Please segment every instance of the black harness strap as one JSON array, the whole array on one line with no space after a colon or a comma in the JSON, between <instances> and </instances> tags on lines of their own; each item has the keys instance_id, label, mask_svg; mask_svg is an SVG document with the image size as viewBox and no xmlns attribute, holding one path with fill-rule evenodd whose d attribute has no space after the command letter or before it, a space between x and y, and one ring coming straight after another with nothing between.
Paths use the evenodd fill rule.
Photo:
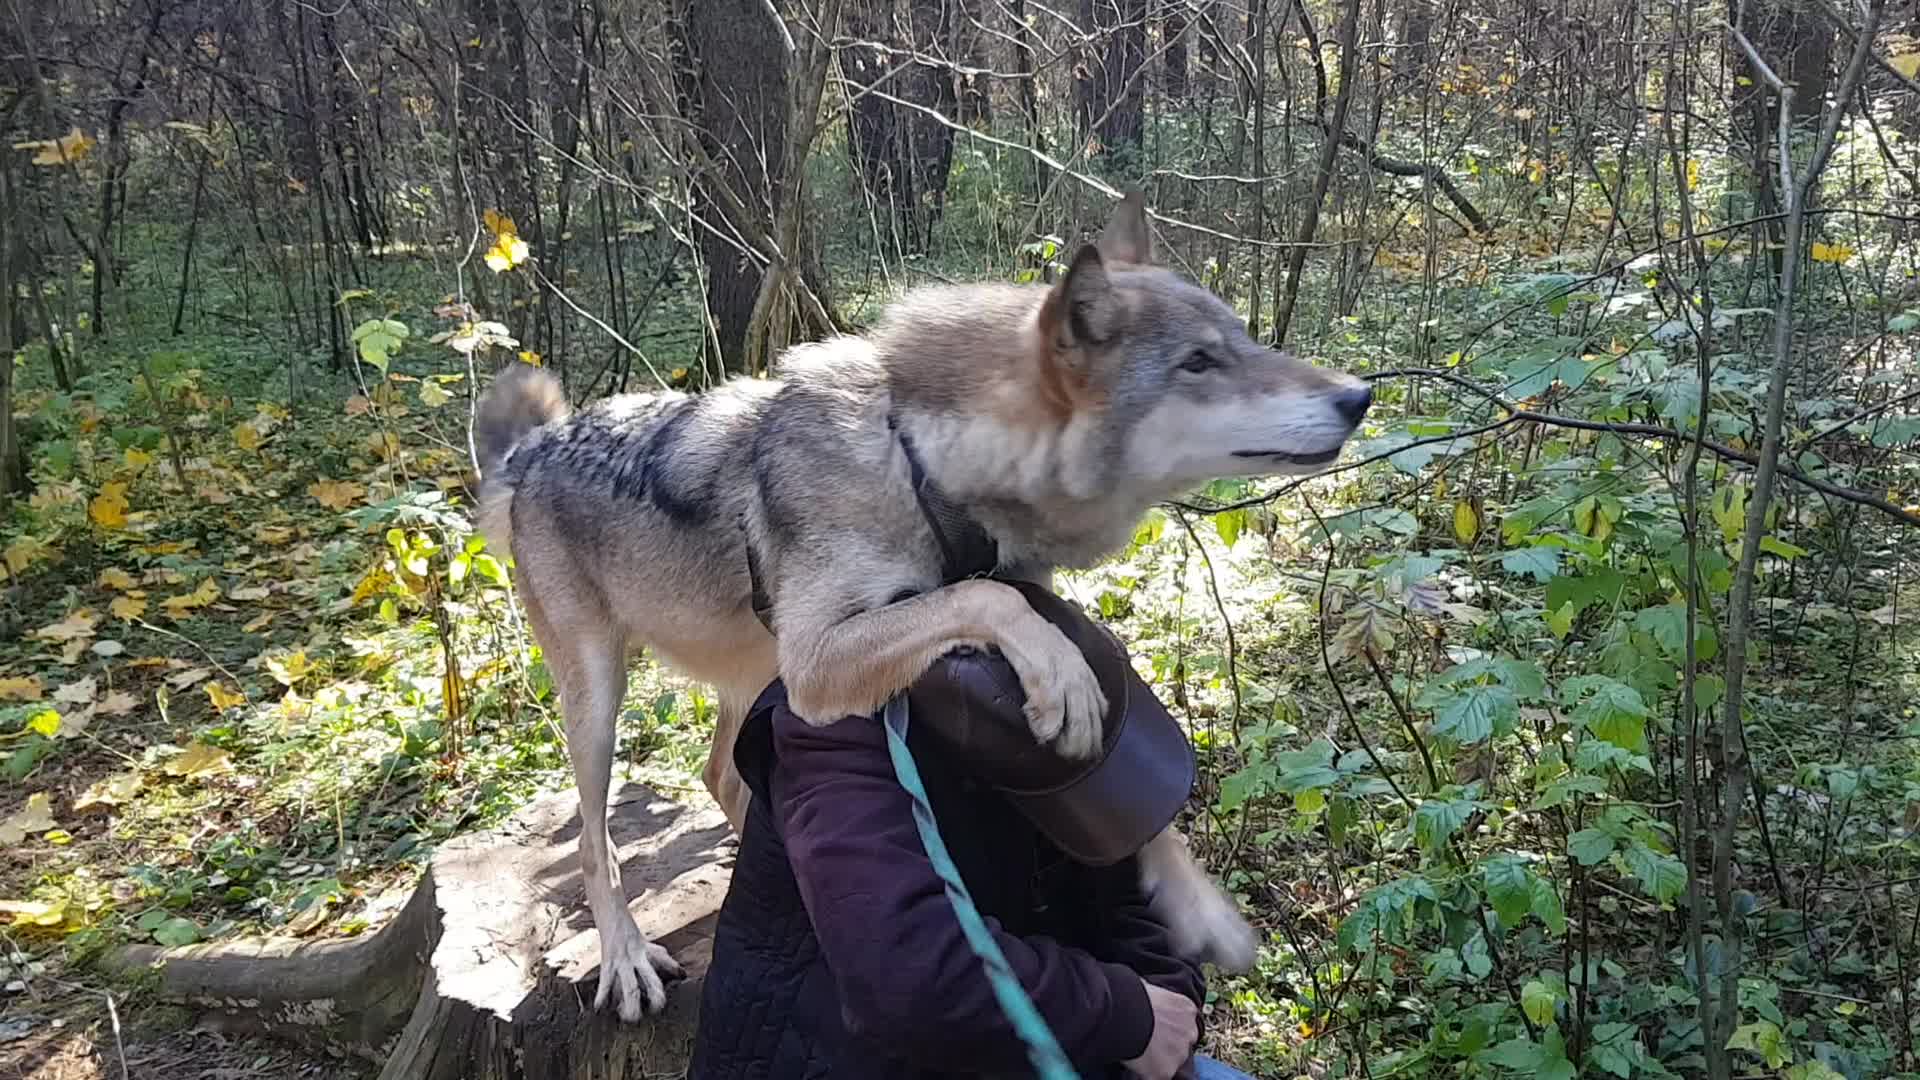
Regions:
<instances>
[{"instance_id":1,"label":"black harness strap","mask_svg":"<svg viewBox=\"0 0 1920 1080\"><path fill-rule=\"evenodd\" d=\"M900 428L896 416L889 414L888 425L908 461L914 496L942 554L942 586L993 573L1000 563L998 544L986 530L931 481L912 439ZM753 612L771 634L772 630L772 606L752 539L742 521Z\"/></svg>"}]
</instances>

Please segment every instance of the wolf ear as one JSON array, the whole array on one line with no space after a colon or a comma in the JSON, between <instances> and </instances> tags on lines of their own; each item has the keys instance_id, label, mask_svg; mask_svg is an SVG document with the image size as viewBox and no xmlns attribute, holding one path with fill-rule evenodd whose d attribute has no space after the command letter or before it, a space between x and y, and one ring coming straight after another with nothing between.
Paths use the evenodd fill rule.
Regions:
<instances>
[{"instance_id":1,"label":"wolf ear","mask_svg":"<svg viewBox=\"0 0 1920 1080\"><path fill-rule=\"evenodd\" d=\"M1065 277L1055 286L1042 311L1042 322L1050 347L1061 350L1102 344L1116 331L1123 316L1121 299L1113 289L1100 247L1086 245L1077 252Z\"/></svg>"},{"instance_id":2,"label":"wolf ear","mask_svg":"<svg viewBox=\"0 0 1920 1080\"><path fill-rule=\"evenodd\" d=\"M1097 242L1101 255L1110 262L1140 265L1150 265L1153 260L1152 246L1144 198L1139 188L1128 190Z\"/></svg>"}]
</instances>

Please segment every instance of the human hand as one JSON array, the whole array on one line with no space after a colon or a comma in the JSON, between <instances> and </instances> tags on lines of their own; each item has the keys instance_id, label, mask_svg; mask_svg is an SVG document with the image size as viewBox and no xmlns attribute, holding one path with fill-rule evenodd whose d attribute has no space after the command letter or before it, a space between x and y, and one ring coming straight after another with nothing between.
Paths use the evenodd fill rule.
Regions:
<instances>
[{"instance_id":1,"label":"human hand","mask_svg":"<svg viewBox=\"0 0 1920 1080\"><path fill-rule=\"evenodd\" d=\"M1141 1055L1122 1063L1130 1072L1147 1080L1171 1080L1191 1056L1198 1039L1198 1008L1185 996L1143 980L1153 1012L1154 1025L1149 1045Z\"/></svg>"}]
</instances>

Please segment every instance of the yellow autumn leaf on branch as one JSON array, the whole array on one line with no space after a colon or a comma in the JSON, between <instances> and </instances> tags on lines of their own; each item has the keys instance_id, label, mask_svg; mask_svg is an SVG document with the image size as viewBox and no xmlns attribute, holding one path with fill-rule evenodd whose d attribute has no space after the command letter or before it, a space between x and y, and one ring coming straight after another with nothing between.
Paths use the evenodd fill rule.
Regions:
<instances>
[{"instance_id":1,"label":"yellow autumn leaf on branch","mask_svg":"<svg viewBox=\"0 0 1920 1080\"><path fill-rule=\"evenodd\" d=\"M88 155L95 141L76 126L68 134L57 139L22 142L14 144L15 149L34 151L33 164L43 166L57 166L81 161Z\"/></svg>"},{"instance_id":2,"label":"yellow autumn leaf on branch","mask_svg":"<svg viewBox=\"0 0 1920 1080\"><path fill-rule=\"evenodd\" d=\"M110 482L103 486L101 492L89 503L89 516L94 523L105 529L124 529L127 523L128 501L126 497L127 484L123 482Z\"/></svg>"},{"instance_id":3,"label":"yellow autumn leaf on branch","mask_svg":"<svg viewBox=\"0 0 1920 1080\"><path fill-rule=\"evenodd\" d=\"M485 264L496 273L501 273L525 262L529 253L528 245L516 235L509 234L498 237L495 243L484 255Z\"/></svg>"},{"instance_id":4,"label":"yellow autumn leaf on branch","mask_svg":"<svg viewBox=\"0 0 1920 1080\"><path fill-rule=\"evenodd\" d=\"M1855 253L1853 248L1843 245L1832 245L1816 242L1811 246L1811 258L1817 262L1837 264L1845 263L1852 258Z\"/></svg>"}]
</instances>

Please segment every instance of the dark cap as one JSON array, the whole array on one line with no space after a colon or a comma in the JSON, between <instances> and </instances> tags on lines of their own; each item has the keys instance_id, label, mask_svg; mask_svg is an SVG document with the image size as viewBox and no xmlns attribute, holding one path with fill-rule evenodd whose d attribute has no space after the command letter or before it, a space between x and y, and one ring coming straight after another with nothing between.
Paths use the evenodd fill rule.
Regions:
<instances>
[{"instance_id":1,"label":"dark cap","mask_svg":"<svg viewBox=\"0 0 1920 1080\"><path fill-rule=\"evenodd\" d=\"M1072 603L1039 586L1010 581L1037 613L1061 630L1086 658L1108 701L1102 750L1091 760L1073 762L1035 741L1023 712L1025 697L1011 665L998 652L956 651L938 661L907 691L912 723L928 729L934 741L969 773L999 790L1065 854L1090 866L1108 865L1132 855L1170 824L1189 796L1195 777L1195 756L1187 737L1135 670L1121 642Z\"/></svg>"}]
</instances>

